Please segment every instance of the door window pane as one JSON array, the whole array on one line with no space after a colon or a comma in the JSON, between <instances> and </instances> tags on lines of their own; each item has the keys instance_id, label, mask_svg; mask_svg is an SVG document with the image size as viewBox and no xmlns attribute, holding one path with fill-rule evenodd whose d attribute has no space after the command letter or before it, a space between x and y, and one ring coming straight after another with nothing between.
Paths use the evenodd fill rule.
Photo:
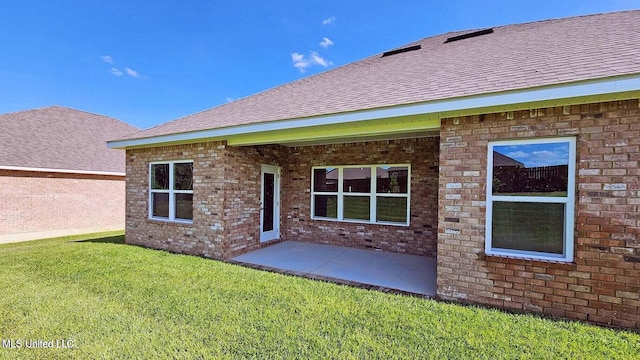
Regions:
<instances>
[{"instance_id":1,"label":"door window pane","mask_svg":"<svg viewBox=\"0 0 640 360\"><path fill-rule=\"evenodd\" d=\"M186 194L180 193L175 195L175 202L176 210L175 217L180 219L184 219L193 220L193 194Z\"/></svg>"},{"instance_id":2,"label":"door window pane","mask_svg":"<svg viewBox=\"0 0 640 360\"><path fill-rule=\"evenodd\" d=\"M388 167L390 166L381 166L376 168L376 193L389 193L408 194L408 167L404 166Z\"/></svg>"},{"instance_id":3,"label":"door window pane","mask_svg":"<svg viewBox=\"0 0 640 360\"><path fill-rule=\"evenodd\" d=\"M314 195L314 216L320 217L331 218L337 218L337 195Z\"/></svg>"},{"instance_id":4,"label":"door window pane","mask_svg":"<svg viewBox=\"0 0 640 360\"><path fill-rule=\"evenodd\" d=\"M564 247L564 231L565 205L560 203L503 202L494 200L493 204L492 227L492 248L541 252L557 254L562 254Z\"/></svg>"},{"instance_id":5,"label":"door window pane","mask_svg":"<svg viewBox=\"0 0 640 360\"><path fill-rule=\"evenodd\" d=\"M343 213L345 219L364 220L370 220L370 197L366 196L344 196L344 215Z\"/></svg>"},{"instance_id":6,"label":"door window pane","mask_svg":"<svg viewBox=\"0 0 640 360\"><path fill-rule=\"evenodd\" d=\"M343 191L346 193L371 193L371 167L360 167L358 168L343 168Z\"/></svg>"},{"instance_id":7,"label":"door window pane","mask_svg":"<svg viewBox=\"0 0 640 360\"><path fill-rule=\"evenodd\" d=\"M160 217L169 218L169 193L152 193L152 215L155 217Z\"/></svg>"},{"instance_id":8,"label":"door window pane","mask_svg":"<svg viewBox=\"0 0 640 360\"><path fill-rule=\"evenodd\" d=\"M314 184L314 192L338 192L338 168L319 168L313 170Z\"/></svg>"},{"instance_id":9,"label":"door window pane","mask_svg":"<svg viewBox=\"0 0 640 360\"><path fill-rule=\"evenodd\" d=\"M569 153L569 142L552 142L540 144L518 144L498 146L493 146L493 169L492 194L499 195L534 196L538 195L551 196L567 196Z\"/></svg>"},{"instance_id":10,"label":"door window pane","mask_svg":"<svg viewBox=\"0 0 640 360\"><path fill-rule=\"evenodd\" d=\"M376 215L378 221L392 222L405 223L407 222L407 197L382 197L378 196L376 202Z\"/></svg>"},{"instance_id":11,"label":"door window pane","mask_svg":"<svg viewBox=\"0 0 640 360\"><path fill-rule=\"evenodd\" d=\"M264 196L263 213L263 231L270 231L274 229L274 201L275 179L275 175L271 173L263 173L264 177L262 183Z\"/></svg>"},{"instance_id":12,"label":"door window pane","mask_svg":"<svg viewBox=\"0 0 640 360\"><path fill-rule=\"evenodd\" d=\"M151 166L151 188L154 189L169 190L169 164L155 164Z\"/></svg>"}]
</instances>

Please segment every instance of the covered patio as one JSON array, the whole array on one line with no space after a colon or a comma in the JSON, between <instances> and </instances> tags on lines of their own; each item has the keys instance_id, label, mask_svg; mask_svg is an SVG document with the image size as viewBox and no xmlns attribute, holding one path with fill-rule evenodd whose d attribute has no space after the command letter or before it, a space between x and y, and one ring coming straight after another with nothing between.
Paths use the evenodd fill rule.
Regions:
<instances>
[{"instance_id":1,"label":"covered patio","mask_svg":"<svg viewBox=\"0 0 640 360\"><path fill-rule=\"evenodd\" d=\"M431 297L436 296L436 259L432 257L402 254L313 243L292 241L285 241L232 258L230 262L249 267L349 285L379 290Z\"/></svg>"}]
</instances>

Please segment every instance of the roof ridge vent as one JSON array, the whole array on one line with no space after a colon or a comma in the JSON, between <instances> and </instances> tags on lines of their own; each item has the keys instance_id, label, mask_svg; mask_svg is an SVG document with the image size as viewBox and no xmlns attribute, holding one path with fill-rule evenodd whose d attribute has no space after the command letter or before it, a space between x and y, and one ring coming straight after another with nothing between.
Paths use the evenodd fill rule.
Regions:
<instances>
[{"instance_id":1,"label":"roof ridge vent","mask_svg":"<svg viewBox=\"0 0 640 360\"><path fill-rule=\"evenodd\" d=\"M447 38L445 42L443 43L447 43L465 39L479 36L493 33L494 32L493 28L486 28L488 29L484 29L464 34Z\"/></svg>"},{"instance_id":2,"label":"roof ridge vent","mask_svg":"<svg viewBox=\"0 0 640 360\"><path fill-rule=\"evenodd\" d=\"M385 57L401 53L417 50L421 49L421 45L413 45L415 46L411 46L394 50L388 51L383 53L382 57Z\"/></svg>"}]
</instances>

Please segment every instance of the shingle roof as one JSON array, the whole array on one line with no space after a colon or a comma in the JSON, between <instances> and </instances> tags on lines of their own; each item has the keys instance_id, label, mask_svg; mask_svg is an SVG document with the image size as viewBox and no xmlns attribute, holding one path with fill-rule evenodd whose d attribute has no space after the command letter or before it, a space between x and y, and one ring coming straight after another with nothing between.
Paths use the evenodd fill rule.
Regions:
<instances>
[{"instance_id":1,"label":"shingle roof","mask_svg":"<svg viewBox=\"0 0 640 360\"><path fill-rule=\"evenodd\" d=\"M509 166L524 167L524 163L507 156L496 151L493 151L493 166Z\"/></svg>"},{"instance_id":2,"label":"shingle roof","mask_svg":"<svg viewBox=\"0 0 640 360\"><path fill-rule=\"evenodd\" d=\"M106 141L129 134L139 129L113 118L58 106L49 107L0 115L0 166L110 172L125 173L125 152L106 148Z\"/></svg>"},{"instance_id":3,"label":"shingle roof","mask_svg":"<svg viewBox=\"0 0 640 360\"><path fill-rule=\"evenodd\" d=\"M133 139L272 121L339 113L490 93L623 75L640 73L640 11L636 10L494 27L493 33L446 43L447 38L465 34L474 30L454 32L426 38L402 47L421 45L420 49L383 57L379 54L365 59L271 89L263 92L130 135L122 139Z\"/></svg>"}]
</instances>

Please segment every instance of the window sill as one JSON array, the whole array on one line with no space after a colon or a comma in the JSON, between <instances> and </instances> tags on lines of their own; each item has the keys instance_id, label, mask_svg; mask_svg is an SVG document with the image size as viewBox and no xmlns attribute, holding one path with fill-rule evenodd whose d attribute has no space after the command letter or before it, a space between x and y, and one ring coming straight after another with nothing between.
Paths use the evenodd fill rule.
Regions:
<instances>
[{"instance_id":1,"label":"window sill","mask_svg":"<svg viewBox=\"0 0 640 360\"><path fill-rule=\"evenodd\" d=\"M509 263L514 263L522 265L539 265L545 267L567 267L570 269L576 268L577 264L573 261L552 260L548 259L543 259L531 257L510 255L488 254L482 254L479 258L479 260L484 260L488 262Z\"/></svg>"},{"instance_id":2,"label":"window sill","mask_svg":"<svg viewBox=\"0 0 640 360\"><path fill-rule=\"evenodd\" d=\"M170 224L179 225L192 225L194 221L184 220L172 220L164 218L148 218L146 219L150 222L167 224L170 225Z\"/></svg>"},{"instance_id":3,"label":"window sill","mask_svg":"<svg viewBox=\"0 0 640 360\"><path fill-rule=\"evenodd\" d=\"M383 222L375 222L355 220L342 220L331 218L316 217L312 217L311 220L316 221L325 221L339 223L363 224L368 225L392 226L401 227L408 227L411 225L406 223Z\"/></svg>"}]
</instances>

